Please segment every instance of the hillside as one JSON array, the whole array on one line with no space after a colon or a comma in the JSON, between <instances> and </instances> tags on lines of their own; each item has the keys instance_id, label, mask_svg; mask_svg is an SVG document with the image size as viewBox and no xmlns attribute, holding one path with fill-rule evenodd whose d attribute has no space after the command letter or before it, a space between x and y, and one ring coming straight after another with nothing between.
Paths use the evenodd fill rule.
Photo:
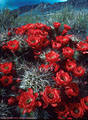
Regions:
<instances>
[{"instance_id":1,"label":"hillside","mask_svg":"<svg viewBox=\"0 0 88 120\"><path fill-rule=\"evenodd\" d=\"M59 10L64 7L66 6L70 6L74 7L78 9L79 8L88 8L88 0L69 0L66 2L55 3L53 4L47 3L43 3L43 2L39 4L34 5L30 5L19 7L19 8L12 11L12 13L15 12L16 13L17 11L19 15L26 14L30 14L30 10L31 11L35 14L38 14L36 13L41 14L41 12L45 13L49 12L53 12Z\"/></svg>"}]
</instances>

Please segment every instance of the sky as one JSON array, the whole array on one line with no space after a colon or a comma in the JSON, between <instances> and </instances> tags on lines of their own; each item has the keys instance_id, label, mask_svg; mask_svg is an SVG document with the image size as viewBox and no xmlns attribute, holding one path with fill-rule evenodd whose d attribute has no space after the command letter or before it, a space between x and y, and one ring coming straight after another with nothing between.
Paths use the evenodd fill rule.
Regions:
<instances>
[{"instance_id":1,"label":"sky","mask_svg":"<svg viewBox=\"0 0 88 120\"><path fill-rule=\"evenodd\" d=\"M68 0L0 0L0 8L6 8L13 9L17 8L21 6L28 5L37 4L43 2L47 2L52 4L56 2L64 2Z\"/></svg>"}]
</instances>

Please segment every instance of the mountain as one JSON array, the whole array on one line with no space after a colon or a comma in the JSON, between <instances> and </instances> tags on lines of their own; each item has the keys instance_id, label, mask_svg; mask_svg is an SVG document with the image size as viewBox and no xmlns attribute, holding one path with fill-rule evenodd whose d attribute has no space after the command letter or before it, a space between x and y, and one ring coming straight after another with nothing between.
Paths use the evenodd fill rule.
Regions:
<instances>
[{"instance_id":1,"label":"mountain","mask_svg":"<svg viewBox=\"0 0 88 120\"><path fill-rule=\"evenodd\" d=\"M87 7L88 9L88 0L68 0L68 4L70 4L76 7Z\"/></svg>"},{"instance_id":2,"label":"mountain","mask_svg":"<svg viewBox=\"0 0 88 120\"><path fill-rule=\"evenodd\" d=\"M20 7L19 8L12 11L10 12L15 13L17 12L20 16L21 15L26 13L29 14L30 12L31 11L36 14L37 12L39 14L43 12L43 13L50 12L54 11L59 10L63 7L65 6L72 5L73 7L80 8L81 6L81 8L85 7L83 8L88 8L88 0L69 0L66 2L60 2L52 4L48 3L43 3L43 2L39 4L33 5L28 5Z\"/></svg>"},{"instance_id":3,"label":"mountain","mask_svg":"<svg viewBox=\"0 0 88 120\"><path fill-rule=\"evenodd\" d=\"M66 2L55 3L53 4L41 2L40 4L32 5L28 5L20 7L17 9L12 10L11 13L18 13L20 15L27 13L30 13L31 10L33 13L39 13L40 14L42 12L47 12L51 11L49 12L54 11L61 9L61 7L66 5L68 3Z\"/></svg>"},{"instance_id":4,"label":"mountain","mask_svg":"<svg viewBox=\"0 0 88 120\"><path fill-rule=\"evenodd\" d=\"M17 9L12 10L11 13L18 13L19 15L29 11L33 9L37 6L39 5L37 4L35 5L27 5L20 7Z\"/></svg>"},{"instance_id":5,"label":"mountain","mask_svg":"<svg viewBox=\"0 0 88 120\"><path fill-rule=\"evenodd\" d=\"M68 3L64 2L59 2L61 3L56 3L52 4L48 3L41 3L37 6L36 6L35 10L45 11L58 10L62 7L60 6L64 6Z\"/></svg>"}]
</instances>

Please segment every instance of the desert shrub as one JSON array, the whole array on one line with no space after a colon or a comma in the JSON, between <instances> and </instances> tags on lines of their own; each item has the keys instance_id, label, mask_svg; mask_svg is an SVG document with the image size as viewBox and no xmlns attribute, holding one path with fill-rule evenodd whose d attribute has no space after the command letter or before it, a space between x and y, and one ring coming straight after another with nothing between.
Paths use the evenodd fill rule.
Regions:
<instances>
[{"instance_id":1,"label":"desert shrub","mask_svg":"<svg viewBox=\"0 0 88 120\"><path fill-rule=\"evenodd\" d=\"M72 26L74 30L79 31L86 31L88 27L88 13L84 13L82 10L81 13L80 11L76 17L75 17L73 26Z\"/></svg>"},{"instance_id":2,"label":"desert shrub","mask_svg":"<svg viewBox=\"0 0 88 120\"><path fill-rule=\"evenodd\" d=\"M81 32L86 32L88 28L88 13L86 12L84 11L86 10L80 10L78 11L73 8L67 7L63 8L63 9L58 11L54 13L49 14L48 17L45 18L49 18L45 21L49 21L46 23L49 23L50 26L54 21L61 22L63 24L67 24L71 26L72 28L72 33L76 33L77 34Z\"/></svg>"},{"instance_id":3,"label":"desert shrub","mask_svg":"<svg viewBox=\"0 0 88 120\"><path fill-rule=\"evenodd\" d=\"M0 13L0 32L5 31L9 28L11 27L15 27L16 25L15 20L18 15L16 14L18 13L11 13L11 11L10 10L6 8L6 9L1 10Z\"/></svg>"},{"instance_id":4,"label":"desert shrub","mask_svg":"<svg viewBox=\"0 0 88 120\"><path fill-rule=\"evenodd\" d=\"M35 23L40 21L40 17L36 15L37 16L31 15L26 15L22 16L18 16L16 20L14 21L19 24L18 25L18 26L30 23Z\"/></svg>"}]
</instances>

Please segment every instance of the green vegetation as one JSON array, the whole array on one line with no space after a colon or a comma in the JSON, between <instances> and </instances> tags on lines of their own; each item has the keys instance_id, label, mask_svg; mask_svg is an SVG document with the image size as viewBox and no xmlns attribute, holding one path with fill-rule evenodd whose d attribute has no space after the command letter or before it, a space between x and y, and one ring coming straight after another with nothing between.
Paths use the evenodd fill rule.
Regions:
<instances>
[{"instance_id":1,"label":"green vegetation","mask_svg":"<svg viewBox=\"0 0 88 120\"><path fill-rule=\"evenodd\" d=\"M32 15L25 14L24 16L19 16L16 20L17 23L19 23L19 25L30 23L34 23L39 22L46 23L44 24L51 25L52 27L52 23L56 21L59 22L63 23L61 24L64 25L62 24L67 24L71 26L72 28L72 32L75 33L86 32L88 28L88 12L87 12L84 10L77 10L73 8L70 6L71 7L67 7L63 8L60 10L53 13L47 14L43 14L42 12L42 15L37 15L39 14L35 15L30 14Z\"/></svg>"},{"instance_id":2,"label":"green vegetation","mask_svg":"<svg viewBox=\"0 0 88 120\"><path fill-rule=\"evenodd\" d=\"M82 10L80 9L76 10L78 9L76 9L71 6L67 6L64 8L60 8L62 9L55 12L52 13L52 12L48 14L44 14L43 11L41 15L37 14L39 13L35 14L32 14L32 11L29 11L29 14L25 14L21 16L17 16L17 13L12 14L11 15L10 10L6 9L0 12L0 28L1 30L5 30L10 27L15 27L23 25L30 23L42 22L42 23L52 26L52 23L56 21L56 22L60 22L63 24L61 25L66 24L67 24L71 26L72 28L72 33L76 33L77 34L85 32L86 34L88 27L88 12L83 9Z\"/></svg>"},{"instance_id":3,"label":"green vegetation","mask_svg":"<svg viewBox=\"0 0 88 120\"><path fill-rule=\"evenodd\" d=\"M17 17L17 13L10 13L12 12L8 9L4 9L0 11L0 32L6 31L7 29L11 27L15 27L16 25L15 20Z\"/></svg>"}]
</instances>

